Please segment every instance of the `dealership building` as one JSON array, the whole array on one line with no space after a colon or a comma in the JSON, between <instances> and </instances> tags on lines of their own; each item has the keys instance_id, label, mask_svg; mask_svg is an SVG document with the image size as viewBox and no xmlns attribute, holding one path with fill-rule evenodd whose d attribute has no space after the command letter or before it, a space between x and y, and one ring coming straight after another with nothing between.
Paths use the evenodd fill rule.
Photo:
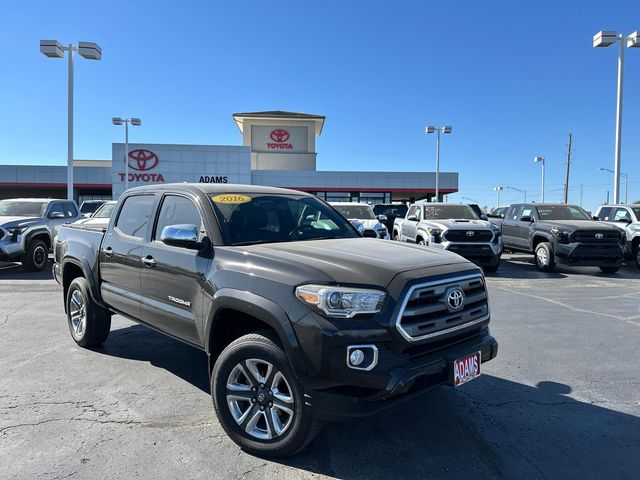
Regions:
<instances>
[{"instance_id":1,"label":"dealership building","mask_svg":"<svg viewBox=\"0 0 640 480\"><path fill-rule=\"evenodd\" d=\"M326 171L317 169L316 137L321 136L325 120L324 116L282 111L235 113L233 118L242 136L242 145L232 146L210 145L154 144L129 143L128 172L124 160L126 147L121 143L112 144L112 160L75 160L74 165L74 195L76 200L117 198L124 190L127 177L129 187L173 182L232 183L285 187L312 193L328 201L356 201L374 203L431 199L435 196L435 172ZM0 165L0 198L31 197L65 198L66 194L66 166ZM458 192L458 172L440 172L440 195ZM333 159L346 166L349 159ZM389 165L397 165L395 159L390 159Z\"/></svg>"}]
</instances>

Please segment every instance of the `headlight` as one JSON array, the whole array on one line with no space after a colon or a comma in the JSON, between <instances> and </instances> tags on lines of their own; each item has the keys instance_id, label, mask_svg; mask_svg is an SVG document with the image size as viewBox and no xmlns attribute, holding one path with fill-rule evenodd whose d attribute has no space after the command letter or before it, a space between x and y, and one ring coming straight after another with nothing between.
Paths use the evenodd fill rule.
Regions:
<instances>
[{"instance_id":1,"label":"headlight","mask_svg":"<svg viewBox=\"0 0 640 480\"><path fill-rule=\"evenodd\" d=\"M442 230L439 229L435 227L427 227L427 231L432 238L433 242L435 243L439 243L441 242L441 238Z\"/></svg>"},{"instance_id":2,"label":"headlight","mask_svg":"<svg viewBox=\"0 0 640 480\"><path fill-rule=\"evenodd\" d=\"M357 314L370 314L380 312L385 296L385 292L378 290L342 287L325 285L303 285L296 288L296 296L305 303L314 307L320 310L329 316L346 318L350 318Z\"/></svg>"},{"instance_id":3,"label":"headlight","mask_svg":"<svg viewBox=\"0 0 640 480\"><path fill-rule=\"evenodd\" d=\"M570 241L570 232L566 231L561 231L556 227L552 227L551 229L551 233L558 239L558 243L564 244L568 244Z\"/></svg>"},{"instance_id":4,"label":"headlight","mask_svg":"<svg viewBox=\"0 0 640 480\"><path fill-rule=\"evenodd\" d=\"M24 226L20 227L11 227L7 229L10 234L18 235L19 234L23 233L28 227Z\"/></svg>"},{"instance_id":5,"label":"headlight","mask_svg":"<svg viewBox=\"0 0 640 480\"><path fill-rule=\"evenodd\" d=\"M363 224L358 224L357 229L359 233L363 233L365 229Z\"/></svg>"}]
</instances>

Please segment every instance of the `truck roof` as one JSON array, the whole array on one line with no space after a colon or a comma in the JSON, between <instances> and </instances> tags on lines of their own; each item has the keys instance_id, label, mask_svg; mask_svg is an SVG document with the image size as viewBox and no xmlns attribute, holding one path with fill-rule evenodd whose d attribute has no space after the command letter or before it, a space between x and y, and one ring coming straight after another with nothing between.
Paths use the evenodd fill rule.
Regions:
<instances>
[{"instance_id":1,"label":"truck roof","mask_svg":"<svg viewBox=\"0 0 640 480\"><path fill-rule=\"evenodd\" d=\"M62 201L66 201L65 199L45 198L6 198L8 199L4 199L0 200L1 201L7 200L8 201L12 201L31 202L43 202Z\"/></svg>"},{"instance_id":2,"label":"truck roof","mask_svg":"<svg viewBox=\"0 0 640 480\"><path fill-rule=\"evenodd\" d=\"M170 183L166 184L154 185L136 187L129 190L142 191L155 191L169 189L198 190L206 194L238 193L257 194L284 194L291 195L312 196L311 194L301 191L276 187L272 187L256 185L238 184L221 184L199 183Z\"/></svg>"}]
</instances>

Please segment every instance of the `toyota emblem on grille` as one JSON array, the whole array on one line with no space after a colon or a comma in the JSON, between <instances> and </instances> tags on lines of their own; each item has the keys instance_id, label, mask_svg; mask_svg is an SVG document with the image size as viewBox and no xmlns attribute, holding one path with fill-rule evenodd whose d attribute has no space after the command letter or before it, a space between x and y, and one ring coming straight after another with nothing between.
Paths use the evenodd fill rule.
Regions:
<instances>
[{"instance_id":1,"label":"toyota emblem on grille","mask_svg":"<svg viewBox=\"0 0 640 480\"><path fill-rule=\"evenodd\" d=\"M596 233L595 236L596 239L600 239L599 240L604 238L604 235L601 233Z\"/></svg>"},{"instance_id":2,"label":"toyota emblem on grille","mask_svg":"<svg viewBox=\"0 0 640 480\"><path fill-rule=\"evenodd\" d=\"M450 311L457 311L463 308L464 304L464 295L463 291L459 288L455 288L450 290L446 297L447 306Z\"/></svg>"},{"instance_id":3,"label":"toyota emblem on grille","mask_svg":"<svg viewBox=\"0 0 640 480\"><path fill-rule=\"evenodd\" d=\"M475 235L475 232L473 231L467 231L466 234L467 236L471 237Z\"/></svg>"}]
</instances>

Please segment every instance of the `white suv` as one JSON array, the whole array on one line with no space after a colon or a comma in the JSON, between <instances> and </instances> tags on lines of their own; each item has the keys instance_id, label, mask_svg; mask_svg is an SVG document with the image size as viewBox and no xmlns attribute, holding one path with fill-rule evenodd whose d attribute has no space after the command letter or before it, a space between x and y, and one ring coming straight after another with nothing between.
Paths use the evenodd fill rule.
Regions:
<instances>
[{"instance_id":1,"label":"white suv","mask_svg":"<svg viewBox=\"0 0 640 480\"><path fill-rule=\"evenodd\" d=\"M376 216L371 205L353 202L330 202L331 205L341 214L350 221L357 220L363 224L364 229L361 233L365 237L390 240L390 236L386 226L382 223L387 219L385 215Z\"/></svg>"},{"instance_id":2,"label":"white suv","mask_svg":"<svg viewBox=\"0 0 640 480\"><path fill-rule=\"evenodd\" d=\"M601 205L596 211L595 217L599 220L615 225L622 229L626 235L625 256L633 259L637 267L640 268L640 204L632 204L630 205Z\"/></svg>"}]
</instances>

